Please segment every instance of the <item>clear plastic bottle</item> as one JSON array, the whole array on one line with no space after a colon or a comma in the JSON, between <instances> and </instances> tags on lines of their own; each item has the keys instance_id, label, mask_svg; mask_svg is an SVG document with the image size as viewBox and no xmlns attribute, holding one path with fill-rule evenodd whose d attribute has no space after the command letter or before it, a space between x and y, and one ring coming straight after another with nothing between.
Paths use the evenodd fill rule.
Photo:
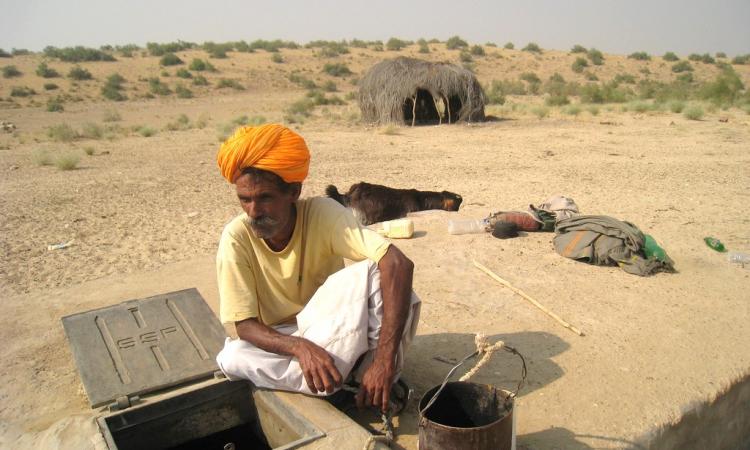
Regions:
<instances>
[{"instance_id":1,"label":"clear plastic bottle","mask_svg":"<svg viewBox=\"0 0 750 450\"><path fill-rule=\"evenodd\" d=\"M730 252L728 256L728 260L730 263L737 264L741 265L741 267L750 266L750 254L738 252Z\"/></svg>"},{"instance_id":2,"label":"clear plastic bottle","mask_svg":"<svg viewBox=\"0 0 750 450\"><path fill-rule=\"evenodd\" d=\"M489 223L487 219L471 219L467 220L449 220L448 225L448 230L449 234L456 235L467 234L482 233L487 231L487 227Z\"/></svg>"}]
</instances>

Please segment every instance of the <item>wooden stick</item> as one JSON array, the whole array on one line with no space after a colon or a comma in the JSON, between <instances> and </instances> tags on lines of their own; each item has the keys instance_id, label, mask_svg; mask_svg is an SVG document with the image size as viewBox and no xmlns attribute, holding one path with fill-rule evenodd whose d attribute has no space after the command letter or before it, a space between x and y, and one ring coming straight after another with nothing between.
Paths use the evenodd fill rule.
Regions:
<instances>
[{"instance_id":1,"label":"wooden stick","mask_svg":"<svg viewBox=\"0 0 750 450\"><path fill-rule=\"evenodd\" d=\"M523 297L535 306L564 326L580 336L584 336L584 333L564 320L554 313L548 310L548 309L519 289L513 286L507 281L500 277L490 270L475 260L472 262L478 268L497 281L517 294Z\"/></svg>"},{"instance_id":2,"label":"wooden stick","mask_svg":"<svg viewBox=\"0 0 750 450\"><path fill-rule=\"evenodd\" d=\"M416 95L415 93L415 96L413 102L412 115L413 113L412 121L412 125L410 126L414 127L415 126L416 116L416 110L418 94L418 90Z\"/></svg>"}]
</instances>

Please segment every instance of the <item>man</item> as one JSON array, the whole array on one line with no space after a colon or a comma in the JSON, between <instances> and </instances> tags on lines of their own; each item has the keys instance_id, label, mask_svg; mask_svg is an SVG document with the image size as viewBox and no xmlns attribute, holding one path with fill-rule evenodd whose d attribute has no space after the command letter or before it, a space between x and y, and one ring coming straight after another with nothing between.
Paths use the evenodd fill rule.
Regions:
<instances>
[{"instance_id":1,"label":"man","mask_svg":"<svg viewBox=\"0 0 750 450\"><path fill-rule=\"evenodd\" d=\"M414 336L419 314L419 301L412 291L413 264L402 252L371 230L361 227L350 211L328 198L300 199L301 184L307 175L310 157L305 141L294 132L280 125L241 128L220 147L217 160L223 176L235 186L243 213L225 227L220 241L217 260L221 321L234 323L239 340L229 340L217 358L218 365L230 379L245 378L262 387L323 395L334 393L351 373L361 383L356 398L358 406L379 406L383 412L388 408L391 387L400 373L404 349ZM344 258L360 262L344 268Z\"/></svg>"}]
</instances>

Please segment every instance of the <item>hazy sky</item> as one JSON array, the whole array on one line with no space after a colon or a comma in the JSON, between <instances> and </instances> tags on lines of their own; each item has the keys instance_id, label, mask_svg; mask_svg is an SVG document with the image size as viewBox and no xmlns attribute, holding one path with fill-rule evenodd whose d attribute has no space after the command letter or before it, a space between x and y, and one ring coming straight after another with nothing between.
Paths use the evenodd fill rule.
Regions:
<instances>
[{"instance_id":1,"label":"hazy sky","mask_svg":"<svg viewBox=\"0 0 750 450\"><path fill-rule=\"evenodd\" d=\"M284 39L303 43L316 39L338 40L345 39L386 40L390 37L415 40L421 37L444 39L457 34L472 43L494 42L501 45L511 40L518 48L533 40L543 48L567 50L575 43L610 53L627 54L636 51L645 51L658 55L670 50L681 54L723 51L730 55L750 53L750 0L516 0L344 1L319 0L301 1L268 0L264 2L231 0L0 0L0 49L23 48L39 50L48 45L60 47L78 45L97 47L104 44L144 44L149 41L166 42L180 39L194 42L267 39Z\"/></svg>"}]
</instances>

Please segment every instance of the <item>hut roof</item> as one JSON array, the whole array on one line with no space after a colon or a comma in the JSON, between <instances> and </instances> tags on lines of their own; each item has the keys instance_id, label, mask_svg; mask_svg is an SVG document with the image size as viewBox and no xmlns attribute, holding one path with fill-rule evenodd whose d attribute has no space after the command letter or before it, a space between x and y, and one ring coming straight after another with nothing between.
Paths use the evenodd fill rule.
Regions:
<instances>
[{"instance_id":1,"label":"hut roof","mask_svg":"<svg viewBox=\"0 0 750 450\"><path fill-rule=\"evenodd\" d=\"M484 111L485 95L475 75L468 70L452 64L442 62L436 63L405 57L400 57L379 62L373 66L360 81L359 102L363 119L368 122L387 123L392 122L401 123L405 122L404 111L404 104L414 105L419 91L428 91L434 102L442 102L444 111L439 112L441 121L452 122L463 121L468 122L484 120Z\"/></svg>"}]
</instances>

